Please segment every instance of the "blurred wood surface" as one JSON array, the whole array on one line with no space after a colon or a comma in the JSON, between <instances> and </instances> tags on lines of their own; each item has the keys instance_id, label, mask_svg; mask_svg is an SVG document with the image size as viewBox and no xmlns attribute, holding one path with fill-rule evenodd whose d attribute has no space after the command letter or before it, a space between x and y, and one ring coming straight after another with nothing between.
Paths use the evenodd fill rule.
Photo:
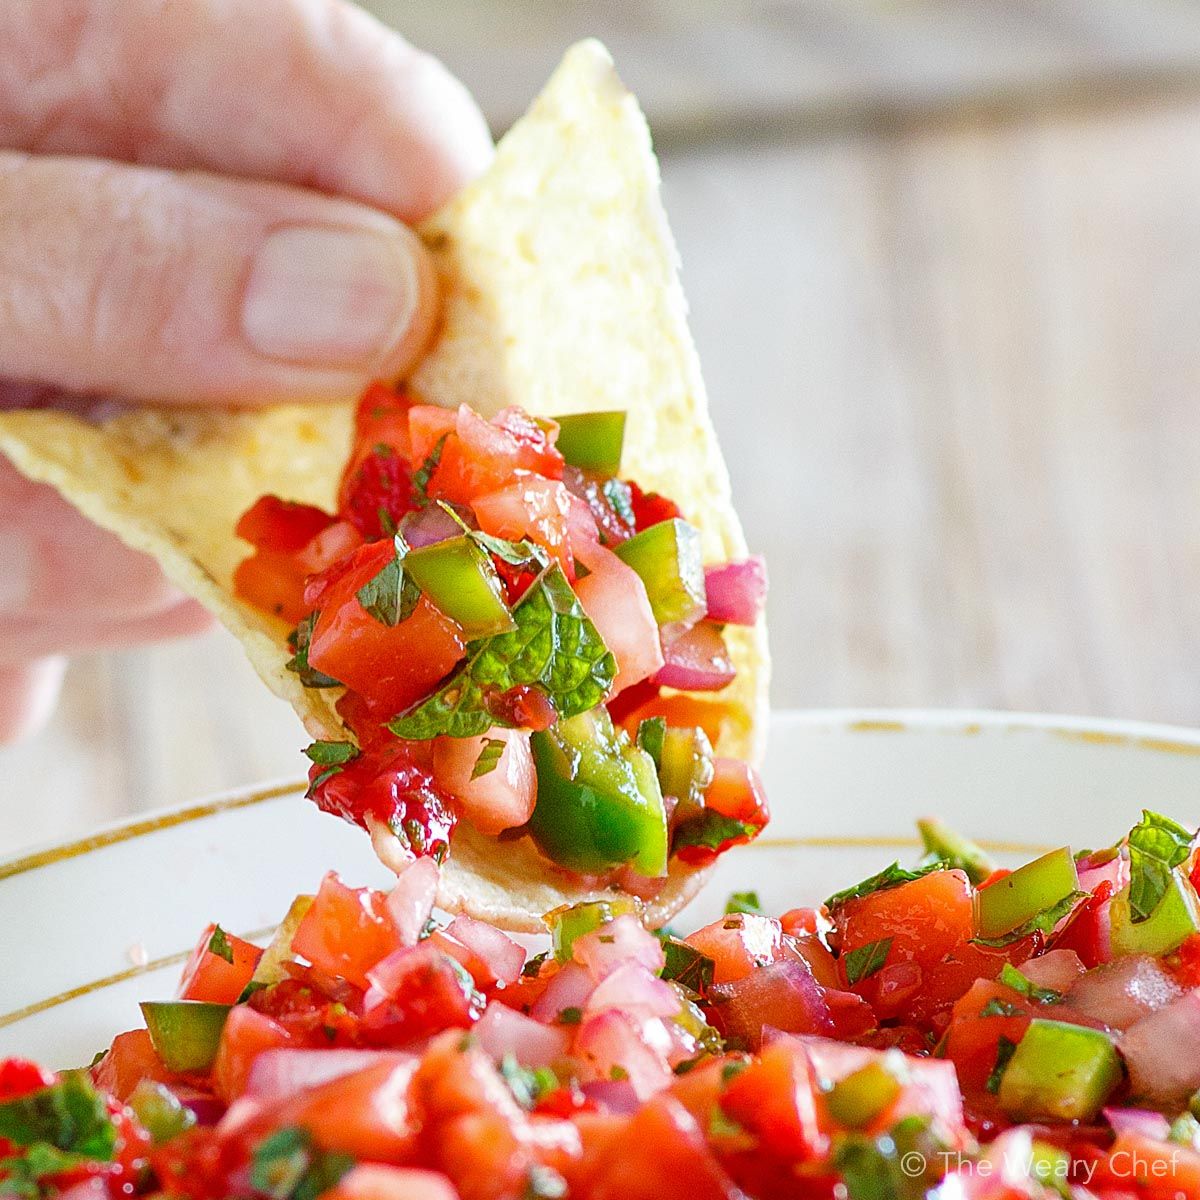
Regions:
<instances>
[{"instance_id":1,"label":"blurred wood surface","mask_svg":"<svg viewBox=\"0 0 1200 1200\"><path fill-rule=\"evenodd\" d=\"M674 69L752 93L789 63L782 41L777 62L753 20L736 44L712 30L680 61L665 61L657 105L669 130L663 164L668 208L682 251L693 324L744 521L754 547L769 556L776 705L990 706L1200 723L1200 221L1200 90L1165 84L1161 63L1200 59L1200 9L1144 4L1174 22L1136 21L1131 7L1113 4L1013 5L876 6L856 24L820 11L843 39L810 37L795 74L802 84L812 61L833 62L848 28L859 29L861 94L876 96L853 121L787 123L708 141L695 133L706 107L675 97ZM63 706L42 737L0 753L0 848L65 835L128 812L274 776L300 774L303 733L254 678L230 639L217 632L195 642L83 659L71 668ZM897 84L900 61L919 53L934 75L950 69L917 41L886 42L902 11L953 15L949 31L984 57L979 12L988 13L1012 62L1050 11L1079 56L1142 52L1143 74L1114 71L1108 85L1059 92L1046 47L1029 45L1026 76L1043 79L1037 103L912 105L915 83ZM562 34L552 46L510 32L468 76L502 124L576 30L584 5L555 6ZM445 38L478 10L477 42L503 23L498 2L446 4ZM711 9L729 24L741 5L642 6L652 39L672 30L665 14ZM961 72L953 94L994 95L988 74ZM836 112L828 88L822 101L788 101L787 112ZM630 82L654 56L624 64ZM777 19L788 5L748 5Z\"/></svg>"}]
</instances>

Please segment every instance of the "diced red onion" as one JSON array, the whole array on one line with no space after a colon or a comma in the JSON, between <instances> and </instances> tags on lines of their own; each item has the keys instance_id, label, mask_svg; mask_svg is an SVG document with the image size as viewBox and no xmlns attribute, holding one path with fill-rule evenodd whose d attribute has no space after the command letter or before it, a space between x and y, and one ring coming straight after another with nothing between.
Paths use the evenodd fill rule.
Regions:
<instances>
[{"instance_id":1,"label":"diced red onion","mask_svg":"<svg viewBox=\"0 0 1200 1200\"><path fill-rule=\"evenodd\" d=\"M440 879L440 869L432 858L423 857L413 860L401 873L385 902L404 946L415 946L432 912Z\"/></svg>"},{"instance_id":2,"label":"diced red onion","mask_svg":"<svg viewBox=\"0 0 1200 1200\"><path fill-rule=\"evenodd\" d=\"M407 513L400 521L399 532L411 549L415 549L445 541L462 533L462 527L440 505L431 504L421 509Z\"/></svg>"},{"instance_id":3,"label":"diced red onion","mask_svg":"<svg viewBox=\"0 0 1200 1200\"><path fill-rule=\"evenodd\" d=\"M730 683L736 674L720 631L711 623L701 622L664 645L664 665L653 677L653 682L659 685L690 691L713 691L722 689Z\"/></svg>"},{"instance_id":4,"label":"diced red onion","mask_svg":"<svg viewBox=\"0 0 1200 1200\"><path fill-rule=\"evenodd\" d=\"M678 993L649 969L638 961L626 961L607 974L597 985L587 1003L586 1014L590 1015L611 1008L622 1009L637 1017L654 1017L673 1018L679 1013L681 1005Z\"/></svg>"},{"instance_id":5,"label":"diced red onion","mask_svg":"<svg viewBox=\"0 0 1200 1200\"><path fill-rule=\"evenodd\" d=\"M1092 893L1100 883L1107 881L1113 885L1114 892L1120 892L1129 882L1129 862L1123 855L1116 855L1104 862L1102 855L1098 854L1082 860L1077 864L1077 869L1080 889Z\"/></svg>"},{"instance_id":6,"label":"diced red onion","mask_svg":"<svg viewBox=\"0 0 1200 1200\"><path fill-rule=\"evenodd\" d=\"M583 1021L576 1036L574 1050L591 1080L612 1081L615 1072L622 1072L639 1099L644 1100L671 1084L673 1074L665 1057L647 1044L634 1020L627 1014L615 1009L606 1010Z\"/></svg>"},{"instance_id":7,"label":"diced red onion","mask_svg":"<svg viewBox=\"0 0 1200 1200\"><path fill-rule=\"evenodd\" d=\"M412 1055L399 1052L363 1049L299 1049L284 1048L264 1051L255 1058L248 1079L246 1095L261 1101L287 1098L302 1090L320 1085L365 1069L383 1061L401 1062L412 1059Z\"/></svg>"},{"instance_id":8,"label":"diced red onion","mask_svg":"<svg viewBox=\"0 0 1200 1200\"><path fill-rule=\"evenodd\" d=\"M534 1020L548 1024L555 1023L563 1010L575 1008L582 1010L594 986L594 981L586 969L578 963L571 962L566 964L552 976L546 988L531 1007L530 1014Z\"/></svg>"},{"instance_id":9,"label":"diced red onion","mask_svg":"<svg viewBox=\"0 0 1200 1200\"><path fill-rule=\"evenodd\" d=\"M182 1105L192 1113L198 1125L211 1127L221 1120L227 1108L226 1104L216 1096L183 1086L177 1086L170 1088Z\"/></svg>"},{"instance_id":10,"label":"diced red onion","mask_svg":"<svg viewBox=\"0 0 1200 1200\"><path fill-rule=\"evenodd\" d=\"M1182 1105L1200 1086L1200 987L1186 993L1167 1006L1143 1018L1121 1035L1118 1046L1125 1059L1129 1071L1132 1094L1153 1103L1167 1106Z\"/></svg>"},{"instance_id":11,"label":"diced red onion","mask_svg":"<svg viewBox=\"0 0 1200 1200\"><path fill-rule=\"evenodd\" d=\"M591 1080L582 1085L581 1090L586 1097L608 1112L623 1116L632 1116L640 1106L638 1094L628 1080L609 1080Z\"/></svg>"},{"instance_id":12,"label":"diced red onion","mask_svg":"<svg viewBox=\"0 0 1200 1200\"><path fill-rule=\"evenodd\" d=\"M707 616L714 622L753 626L763 611L768 585L765 560L757 554L743 561L705 567L705 578L707 597Z\"/></svg>"},{"instance_id":13,"label":"diced red onion","mask_svg":"<svg viewBox=\"0 0 1200 1200\"><path fill-rule=\"evenodd\" d=\"M473 1028L473 1033L486 1053L499 1063L510 1053L521 1066L535 1068L549 1066L567 1054L571 1036L570 1027L544 1024L497 1001L493 1001Z\"/></svg>"},{"instance_id":14,"label":"diced red onion","mask_svg":"<svg viewBox=\"0 0 1200 1200\"><path fill-rule=\"evenodd\" d=\"M1020 970L1035 986L1064 993L1070 989L1085 972L1085 968L1077 953L1068 949L1058 949L1028 960L1020 965Z\"/></svg>"},{"instance_id":15,"label":"diced red onion","mask_svg":"<svg viewBox=\"0 0 1200 1200\"><path fill-rule=\"evenodd\" d=\"M1168 1006L1180 997L1182 990L1172 977L1151 956L1135 955L1121 958L1095 968L1079 978L1068 991L1068 1004L1085 1015L1103 1022L1111 1028L1122 1030L1128 1029L1146 1017Z\"/></svg>"},{"instance_id":16,"label":"diced red onion","mask_svg":"<svg viewBox=\"0 0 1200 1200\"><path fill-rule=\"evenodd\" d=\"M741 1039L756 1052L763 1041L763 1028L768 1026L783 1032L828 1035L834 1032L834 1023L822 989L804 964L793 958L766 965L731 983L714 985L711 993L717 999L719 1018L727 1035Z\"/></svg>"},{"instance_id":17,"label":"diced red onion","mask_svg":"<svg viewBox=\"0 0 1200 1200\"><path fill-rule=\"evenodd\" d=\"M526 958L525 949L492 925L461 915L454 918L445 932L477 956L487 968L493 983L514 984L519 977Z\"/></svg>"},{"instance_id":18,"label":"diced red onion","mask_svg":"<svg viewBox=\"0 0 1200 1200\"><path fill-rule=\"evenodd\" d=\"M665 959L662 946L658 939L644 927L639 919L631 914L622 914L601 928L578 937L573 944L573 955L576 961L586 967L592 979L598 982L618 966L630 961L639 963L656 974L662 969Z\"/></svg>"},{"instance_id":19,"label":"diced red onion","mask_svg":"<svg viewBox=\"0 0 1200 1200\"><path fill-rule=\"evenodd\" d=\"M1153 1110L1117 1107L1106 1107L1103 1111L1103 1115L1115 1133L1119 1135L1127 1133L1146 1137L1159 1141L1167 1141L1170 1131L1170 1121L1161 1113Z\"/></svg>"}]
</instances>

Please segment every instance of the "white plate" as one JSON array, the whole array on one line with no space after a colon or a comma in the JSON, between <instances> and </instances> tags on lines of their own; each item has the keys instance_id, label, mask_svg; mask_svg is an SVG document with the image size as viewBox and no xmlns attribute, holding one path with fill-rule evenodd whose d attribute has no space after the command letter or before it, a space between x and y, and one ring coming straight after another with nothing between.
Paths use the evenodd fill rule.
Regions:
<instances>
[{"instance_id":1,"label":"white plate","mask_svg":"<svg viewBox=\"0 0 1200 1200\"><path fill-rule=\"evenodd\" d=\"M688 929L717 914L729 890L755 888L770 911L817 902L831 891L874 872L895 858L914 859L913 818L931 812L995 846L1007 862L1055 844L1094 845L1116 841L1146 805L1190 822L1200 818L1200 732L1156 726L1005 714L829 711L781 713L774 718L765 778L775 814L767 838L723 860L714 881L677 925ZM351 883L387 884L362 835L303 802L294 783L247 791L107 829L84 841L62 845L0 864L0 1056L21 1053L61 1067L85 1062L117 1032L138 1024L137 1000L169 996L185 954L211 919L240 934L264 935L295 893L313 890L326 869L335 868Z\"/></svg>"}]
</instances>

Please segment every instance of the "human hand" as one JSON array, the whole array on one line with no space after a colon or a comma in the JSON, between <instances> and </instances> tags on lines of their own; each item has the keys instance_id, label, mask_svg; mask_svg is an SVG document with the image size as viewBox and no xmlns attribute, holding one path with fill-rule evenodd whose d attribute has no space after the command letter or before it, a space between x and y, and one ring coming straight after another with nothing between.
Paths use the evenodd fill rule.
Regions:
<instances>
[{"instance_id":1,"label":"human hand","mask_svg":"<svg viewBox=\"0 0 1200 1200\"><path fill-rule=\"evenodd\" d=\"M397 375L421 351L436 309L434 277L422 248L402 222L420 220L488 162L492 144L471 98L442 66L344 0L2 0L0 15L0 407L52 403L69 394L184 404L247 404L353 396L372 378ZM0 742L35 729L53 708L66 653L193 633L207 624L201 609L172 590L151 562L87 522L46 487L29 484L0 459Z\"/></svg>"}]
</instances>

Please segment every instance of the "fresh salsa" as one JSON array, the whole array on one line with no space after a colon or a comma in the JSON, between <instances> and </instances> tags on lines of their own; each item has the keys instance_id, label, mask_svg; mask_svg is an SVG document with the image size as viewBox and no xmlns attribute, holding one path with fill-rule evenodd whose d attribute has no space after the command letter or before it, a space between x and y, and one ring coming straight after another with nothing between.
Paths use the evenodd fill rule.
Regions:
<instances>
[{"instance_id":1,"label":"fresh salsa","mask_svg":"<svg viewBox=\"0 0 1200 1200\"><path fill-rule=\"evenodd\" d=\"M732 895L725 916L687 936L644 927L637 898L622 895L547 913L548 947L534 956L503 932L464 915L440 920L433 909L440 868L429 855L415 859L388 893L352 887L329 873L314 896L299 896L265 949L212 924L203 931L173 1000L143 1003L144 1026L119 1035L88 1070L55 1074L15 1059L0 1065L0 1195L100 1200L135 1195L283 1200L674 1200L1193 1200L1200 1195L1200 864L1194 832L1149 812L1117 847L1078 854L1059 848L1014 871L997 869L982 850L934 821L921 823L928 854L914 869L895 864L814 906L765 916L753 892Z\"/></svg>"},{"instance_id":2,"label":"fresh salsa","mask_svg":"<svg viewBox=\"0 0 1200 1200\"><path fill-rule=\"evenodd\" d=\"M625 415L601 411L542 421L510 407L488 421L467 407L447 411L376 384L358 404L354 444L340 483L336 512L265 495L243 514L235 531L255 549L237 568L234 585L240 598L293 624L291 668L307 688L344 688L336 705L348 736L309 746L311 795L322 809L368 828L383 859L395 868L421 856L443 859L460 818L488 836L528 836L555 866L603 884L614 879L645 897L653 896L673 858L695 867L756 836L767 821L767 806L753 768L712 751L726 708L719 695L736 674L721 631L728 624L753 625L761 613L767 583L761 559L704 566L699 532L673 502L620 477Z\"/></svg>"}]
</instances>

